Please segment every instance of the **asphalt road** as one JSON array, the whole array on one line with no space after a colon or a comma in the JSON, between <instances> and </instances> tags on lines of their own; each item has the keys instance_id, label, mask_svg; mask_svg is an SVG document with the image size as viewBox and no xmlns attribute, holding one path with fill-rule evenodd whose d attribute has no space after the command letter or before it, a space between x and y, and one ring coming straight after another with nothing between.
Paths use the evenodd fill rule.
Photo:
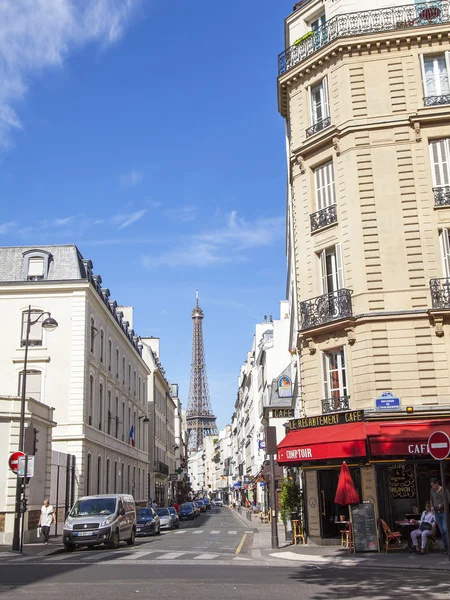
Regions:
<instances>
[{"instance_id":1,"label":"asphalt road","mask_svg":"<svg viewBox=\"0 0 450 600\"><path fill-rule=\"evenodd\" d=\"M326 566L311 565L282 567L253 560L249 552L253 533L227 509L209 512L194 521L182 525L179 531L168 532L159 537L141 540L132 548L124 546L117 550L81 550L71 554L57 551L49 556L0 557L0 600L15 600L23 598L52 600L75 597L91 600L129 599L174 600L235 600L242 597L248 600L274 599L317 600L363 599L390 600L399 595L404 598L422 600L450 600L450 575L434 571L405 570Z\"/></svg>"}]
</instances>

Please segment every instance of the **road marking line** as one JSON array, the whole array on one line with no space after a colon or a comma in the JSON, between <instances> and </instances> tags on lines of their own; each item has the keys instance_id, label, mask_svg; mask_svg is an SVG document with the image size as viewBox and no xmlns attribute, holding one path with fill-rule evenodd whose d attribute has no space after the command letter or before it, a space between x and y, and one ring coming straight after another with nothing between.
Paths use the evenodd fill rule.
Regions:
<instances>
[{"instance_id":1,"label":"road marking line","mask_svg":"<svg viewBox=\"0 0 450 600\"><path fill-rule=\"evenodd\" d=\"M214 530L209 533L211 534L220 534L220 531L218 530Z\"/></svg>"},{"instance_id":2,"label":"road marking line","mask_svg":"<svg viewBox=\"0 0 450 600\"><path fill-rule=\"evenodd\" d=\"M188 532L185 530L182 531L178 531L174 532L174 535L180 534L184 534Z\"/></svg>"},{"instance_id":3,"label":"road marking line","mask_svg":"<svg viewBox=\"0 0 450 600\"><path fill-rule=\"evenodd\" d=\"M237 531L228 531L228 534L231 535L236 535L237 533Z\"/></svg>"},{"instance_id":4,"label":"road marking line","mask_svg":"<svg viewBox=\"0 0 450 600\"><path fill-rule=\"evenodd\" d=\"M197 530L191 533L195 534L202 534L203 532L203 530Z\"/></svg>"},{"instance_id":5,"label":"road marking line","mask_svg":"<svg viewBox=\"0 0 450 600\"><path fill-rule=\"evenodd\" d=\"M185 552L170 552L157 557L156 556L156 560L172 560L177 558L185 554Z\"/></svg>"},{"instance_id":6,"label":"road marking line","mask_svg":"<svg viewBox=\"0 0 450 600\"><path fill-rule=\"evenodd\" d=\"M110 549L109 551L98 552L86 551L83 552L83 555L79 555L81 561L92 561L109 556L113 556L114 552L113 553Z\"/></svg>"},{"instance_id":7,"label":"road marking line","mask_svg":"<svg viewBox=\"0 0 450 600\"><path fill-rule=\"evenodd\" d=\"M194 557L194 560L199 560L203 559L207 560L211 560L221 555L217 554L209 554L205 553Z\"/></svg>"},{"instance_id":8,"label":"road marking line","mask_svg":"<svg viewBox=\"0 0 450 600\"><path fill-rule=\"evenodd\" d=\"M236 550L236 554L240 554L241 551L247 536L247 534L244 534L239 545Z\"/></svg>"},{"instance_id":9,"label":"road marking line","mask_svg":"<svg viewBox=\"0 0 450 600\"><path fill-rule=\"evenodd\" d=\"M158 552L158 550L146 550L144 551L136 551L132 552L125 556L119 557L118 560L124 560L128 561L137 560L146 556L153 553Z\"/></svg>"}]
</instances>

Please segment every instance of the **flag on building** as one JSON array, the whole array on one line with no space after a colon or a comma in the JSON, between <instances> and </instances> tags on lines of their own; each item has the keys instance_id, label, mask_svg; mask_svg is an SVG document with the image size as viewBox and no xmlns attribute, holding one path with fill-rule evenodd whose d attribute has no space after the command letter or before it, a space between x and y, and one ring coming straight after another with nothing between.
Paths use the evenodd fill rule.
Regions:
<instances>
[{"instance_id":1,"label":"flag on building","mask_svg":"<svg viewBox=\"0 0 450 600\"><path fill-rule=\"evenodd\" d=\"M129 434L129 438L131 441L132 448L133 447L135 447L135 436L134 425L132 425Z\"/></svg>"}]
</instances>

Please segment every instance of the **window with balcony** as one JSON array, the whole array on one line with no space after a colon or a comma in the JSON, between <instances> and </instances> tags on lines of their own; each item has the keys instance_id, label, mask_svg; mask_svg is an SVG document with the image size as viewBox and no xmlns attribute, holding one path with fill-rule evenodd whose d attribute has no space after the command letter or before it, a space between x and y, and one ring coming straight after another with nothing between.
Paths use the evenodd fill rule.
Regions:
<instances>
[{"instance_id":1,"label":"window with balcony","mask_svg":"<svg viewBox=\"0 0 450 600\"><path fill-rule=\"evenodd\" d=\"M347 382L345 354L344 348L340 348L333 351L322 353L323 387L324 398L322 401L322 412L327 413L345 410L349 410L349 400Z\"/></svg>"},{"instance_id":2,"label":"window with balcony","mask_svg":"<svg viewBox=\"0 0 450 600\"><path fill-rule=\"evenodd\" d=\"M103 411L103 386L104 385L100 384L99 389L99 415L98 428L101 432L102 429Z\"/></svg>"},{"instance_id":3,"label":"window with balcony","mask_svg":"<svg viewBox=\"0 0 450 600\"><path fill-rule=\"evenodd\" d=\"M28 338L28 347L42 346L42 342L43 330L42 323L43 322L39 321L30 326L30 332ZM22 312L21 339L21 346L24 347L27 343L26 339L27 337L28 310ZM39 310L31 310L30 321L35 321L39 318L43 311Z\"/></svg>"},{"instance_id":4,"label":"window with balcony","mask_svg":"<svg viewBox=\"0 0 450 600\"><path fill-rule=\"evenodd\" d=\"M94 378L91 374L89 381L89 401L88 420L88 424L92 426L93 418L93 408L94 382Z\"/></svg>"},{"instance_id":5,"label":"window with balcony","mask_svg":"<svg viewBox=\"0 0 450 600\"><path fill-rule=\"evenodd\" d=\"M91 317L90 326L90 352L94 354L95 344L95 337L97 330L95 326L94 318Z\"/></svg>"},{"instance_id":6,"label":"window with balcony","mask_svg":"<svg viewBox=\"0 0 450 600\"><path fill-rule=\"evenodd\" d=\"M314 171L314 179L315 195L317 211L313 213L310 217L311 232L314 232L322 228L337 222L336 200L335 193L334 173L332 160L318 167Z\"/></svg>"},{"instance_id":7,"label":"window with balcony","mask_svg":"<svg viewBox=\"0 0 450 600\"><path fill-rule=\"evenodd\" d=\"M340 243L323 250L320 255L322 286L323 294L333 294L344 287L344 277L342 263L341 243Z\"/></svg>"},{"instance_id":8,"label":"window with balcony","mask_svg":"<svg viewBox=\"0 0 450 600\"><path fill-rule=\"evenodd\" d=\"M424 102L425 106L430 106L446 104L450 104L449 67L449 61L450 53L446 52L438 55L421 55L422 76L424 91Z\"/></svg>"},{"instance_id":9,"label":"window with balcony","mask_svg":"<svg viewBox=\"0 0 450 600\"><path fill-rule=\"evenodd\" d=\"M119 351L116 347L116 379L119 379Z\"/></svg>"},{"instance_id":10,"label":"window with balcony","mask_svg":"<svg viewBox=\"0 0 450 600\"><path fill-rule=\"evenodd\" d=\"M443 206L450 206L450 137L437 140L430 141L430 158L432 169L434 200L436 207Z\"/></svg>"},{"instance_id":11,"label":"window with balcony","mask_svg":"<svg viewBox=\"0 0 450 600\"><path fill-rule=\"evenodd\" d=\"M313 48L318 49L327 43L326 17L325 12L312 21L310 24L311 29L313 33Z\"/></svg>"},{"instance_id":12,"label":"window with balcony","mask_svg":"<svg viewBox=\"0 0 450 600\"><path fill-rule=\"evenodd\" d=\"M444 227L440 232L439 237L441 256L443 278L434 278L430 280L430 288L432 304L432 309L450 309L450 229Z\"/></svg>"},{"instance_id":13,"label":"window with balcony","mask_svg":"<svg viewBox=\"0 0 450 600\"><path fill-rule=\"evenodd\" d=\"M108 369L111 373L112 369L112 342L109 338L108 345Z\"/></svg>"},{"instance_id":14,"label":"window with balcony","mask_svg":"<svg viewBox=\"0 0 450 600\"><path fill-rule=\"evenodd\" d=\"M112 413L111 396L111 392L112 391L108 390L108 404L107 423L107 431L108 435L111 435L111 429Z\"/></svg>"},{"instance_id":15,"label":"window with balcony","mask_svg":"<svg viewBox=\"0 0 450 600\"><path fill-rule=\"evenodd\" d=\"M104 334L103 330L101 330L100 337L100 362L103 363L104 361Z\"/></svg>"},{"instance_id":16,"label":"window with balcony","mask_svg":"<svg viewBox=\"0 0 450 600\"><path fill-rule=\"evenodd\" d=\"M306 136L308 137L330 126L331 122L328 95L327 80L325 77L317 84L309 88L310 112L310 118L311 126L306 131Z\"/></svg>"},{"instance_id":17,"label":"window with balcony","mask_svg":"<svg viewBox=\"0 0 450 600\"><path fill-rule=\"evenodd\" d=\"M118 439L119 419L119 400L117 396L116 395L115 402L115 438Z\"/></svg>"}]
</instances>

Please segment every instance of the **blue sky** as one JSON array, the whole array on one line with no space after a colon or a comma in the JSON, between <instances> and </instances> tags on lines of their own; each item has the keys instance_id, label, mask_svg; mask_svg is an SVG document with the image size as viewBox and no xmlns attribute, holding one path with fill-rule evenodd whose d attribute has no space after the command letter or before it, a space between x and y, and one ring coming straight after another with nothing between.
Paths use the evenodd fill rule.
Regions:
<instances>
[{"instance_id":1,"label":"blue sky","mask_svg":"<svg viewBox=\"0 0 450 600\"><path fill-rule=\"evenodd\" d=\"M205 314L204 329L211 402L221 428L230 420L236 396L238 371L251 345L254 326L266 314L278 315L278 302L285 297L285 152L283 119L278 115L276 92L277 56L283 45L283 21L292 9L293 0L230 0L226 2L200 0L55 0L49 3L19 0L4 5L0 27L0 190L0 245L76 244L120 304L134 305L136 333L161 337L161 360L171 381L180 383L183 405L187 405L191 349L191 315L197 288Z\"/></svg>"}]
</instances>

